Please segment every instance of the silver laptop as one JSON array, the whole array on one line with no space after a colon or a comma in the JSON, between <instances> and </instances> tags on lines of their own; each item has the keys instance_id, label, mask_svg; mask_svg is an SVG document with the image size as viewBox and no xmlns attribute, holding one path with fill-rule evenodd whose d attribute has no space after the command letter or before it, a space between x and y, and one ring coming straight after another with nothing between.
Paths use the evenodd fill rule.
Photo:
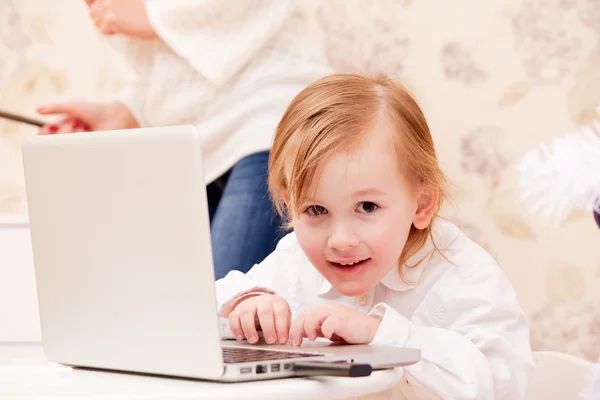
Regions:
<instances>
[{"instance_id":1,"label":"silver laptop","mask_svg":"<svg viewBox=\"0 0 600 400\"><path fill-rule=\"evenodd\" d=\"M200 136L193 126L170 127L39 136L25 140L23 154L43 345L47 359L64 365L213 380L242 381L327 373L338 370L348 375L348 366L369 366L374 369L411 365L420 359L420 350L369 346L342 346L325 343L309 343L298 348L282 345L251 345L245 342L221 341L215 293L212 255ZM366 375L365 369L354 369L355 374Z\"/></svg>"}]
</instances>

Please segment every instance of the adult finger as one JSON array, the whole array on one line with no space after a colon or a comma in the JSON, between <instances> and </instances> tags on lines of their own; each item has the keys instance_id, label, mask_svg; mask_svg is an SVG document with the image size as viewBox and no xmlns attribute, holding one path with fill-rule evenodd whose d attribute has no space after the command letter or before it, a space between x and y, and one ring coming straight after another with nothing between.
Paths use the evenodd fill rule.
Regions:
<instances>
[{"instance_id":1,"label":"adult finger","mask_svg":"<svg viewBox=\"0 0 600 400\"><path fill-rule=\"evenodd\" d=\"M58 128L56 133L71 133L77 131L77 129L82 125L76 121L78 120L70 119L65 119L67 120L61 122L57 124Z\"/></svg>"},{"instance_id":2,"label":"adult finger","mask_svg":"<svg viewBox=\"0 0 600 400\"><path fill-rule=\"evenodd\" d=\"M54 124L44 124L40 129L39 134L42 135L52 134L56 133L58 129L58 125Z\"/></svg>"},{"instance_id":3,"label":"adult finger","mask_svg":"<svg viewBox=\"0 0 600 400\"><path fill-rule=\"evenodd\" d=\"M37 108L37 112L44 115L51 114L70 114L68 115L78 114L77 102L60 102L58 103L53 103L42 105Z\"/></svg>"},{"instance_id":4,"label":"adult finger","mask_svg":"<svg viewBox=\"0 0 600 400\"><path fill-rule=\"evenodd\" d=\"M103 34L107 35L111 35L117 33L117 28L116 21L112 12L105 12L99 24L98 28Z\"/></svg>"},{"instance_id":5,"label":"adult finger","mask_svg":"<svg viewBox=\"0 0 600 400\"><path fill-rule=\"evenodd\" d=\"M102 19L103 15L106 10L105 6L104 1L100 0L94 0L96 1L91 1L91 4L89 4L89 13L90 17L94 20L98 19Z\"/></svg>"},{"instance_id":6,"label":"adult finger","mask_svg":"<svg viewBox=\"0 0 600 400\"><path fill-rule=\"evenodd\" d=\"M65 117L51 124L46 125L41 128L40 134L53 134L69 132L68 127L70 124L71 117Z\"/></svg>"}]
</instances>

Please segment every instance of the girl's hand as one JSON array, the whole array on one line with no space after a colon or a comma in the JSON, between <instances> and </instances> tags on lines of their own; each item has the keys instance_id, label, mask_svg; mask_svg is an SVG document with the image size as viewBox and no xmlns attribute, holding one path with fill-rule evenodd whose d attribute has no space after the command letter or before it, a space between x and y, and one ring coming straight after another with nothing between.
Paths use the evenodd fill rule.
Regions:
<instances>
[{"instance_id":1,"label":"girl's hand","mask_svg":"<svg viewBox=\"0 0 600 400\"><path fill-rule=\"evenodd\" d=\"M122 102L94 103L77 101L75 102L70 102L50 104L38 107L38 112L45 115L58 114L65 114L64 118L55 123L45 125L40 129L40 134L70 133L70 132L107 130L136 128L140 126L127 107Z\"/></svg>"},{"instance_id":2,"label":"girl's hand","mask_svg":"<svg viewBox=\"0 0 600 400\"><path fill-rule=\"evenodd\" d=\"M295 346L299 346L302 342L303 337L306 337L313 342L318 337L324 337L333 341L340 341L352 344L368 344L373 340L381 322L378 318L362 314L347 307L342 305L332 303L328 303L307 310L301 313L293 322L290 331L290 341Z\"/></svg>"},{"instance_id":3,"label":"girl's hand","mask_svg":"<svg viewBox=\"0 0 600 400\"><path fill-rule=\"evenodd\" d=\"M85 0L90 9L90 15L98 30L105 35L121 34L142 39L156 39L157 35L148 18L144 4L139 0Z\"/></svg>"},{"instance_id":4,"label":"girl's hand","mask_svg":"<svg viewBox=\"0 0 600 400\"><path fill-rule=\"evenodd\" d=\"M230 328L236 339L241 340L245 337L249 343L253 344L258 342L257 326L262 330L265 340L269 345L278 342L282 344L287 342L291 318L291 311L289 305L286 300L279 296L270 294L259 294L254 296L242 299L235 307L228 316Z\"/></svg>"}]
</instances>

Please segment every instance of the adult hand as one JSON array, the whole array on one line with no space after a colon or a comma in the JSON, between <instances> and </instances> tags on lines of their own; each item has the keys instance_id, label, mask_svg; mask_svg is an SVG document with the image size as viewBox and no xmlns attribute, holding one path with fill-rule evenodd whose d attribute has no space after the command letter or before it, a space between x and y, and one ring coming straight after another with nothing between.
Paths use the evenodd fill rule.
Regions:
<instances>
[{"instance_id":1,"label":"adult hand","mask_svg":"<svg viewBox=\"0 0 600 400\"><path fill-rule=\"evenodd\" d=\"M49 104L38 107L38 112L45 115L60 114L65 115L62 119L55 123L43 125L40 130L40 134L70 133L71 132L108 130L138 128L139 124L126 106L122 103L117 101L104 103L96 103L90 102L77 101L73 102L68 102Z\"/></svg>"},{"instance_id":2,"label":"adult hand","mask_svg":"<svg viewBox=\"0 0 600 400\"><path fill-rule=\"evenodd\" d=\"M142 39L150 40L158 37L153 27L148 18L144 4L139 0L85 0L89 7L90 11L90 16L99 31L106 35L121 34Z\"/></svg>"}]
</instances>

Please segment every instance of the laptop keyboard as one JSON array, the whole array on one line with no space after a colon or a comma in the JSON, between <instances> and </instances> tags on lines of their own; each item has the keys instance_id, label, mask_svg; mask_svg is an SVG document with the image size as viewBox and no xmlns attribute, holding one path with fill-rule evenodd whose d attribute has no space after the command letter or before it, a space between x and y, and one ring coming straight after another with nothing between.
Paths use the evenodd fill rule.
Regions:
<instances>
[{"instance_id":1,"label":"laptop keyboard","mask_svg":"<svg viewBox=\"0 0 600 400\"><path fill-rule=\"evenodd\" d=\"M236 363L273 360L309 357L318 356L322 354L309 353L305 353L282 351L266 350L260 349L240 348L227 347L222 348L224 361L226 363Z\"/></svg>"}]
</instances>

